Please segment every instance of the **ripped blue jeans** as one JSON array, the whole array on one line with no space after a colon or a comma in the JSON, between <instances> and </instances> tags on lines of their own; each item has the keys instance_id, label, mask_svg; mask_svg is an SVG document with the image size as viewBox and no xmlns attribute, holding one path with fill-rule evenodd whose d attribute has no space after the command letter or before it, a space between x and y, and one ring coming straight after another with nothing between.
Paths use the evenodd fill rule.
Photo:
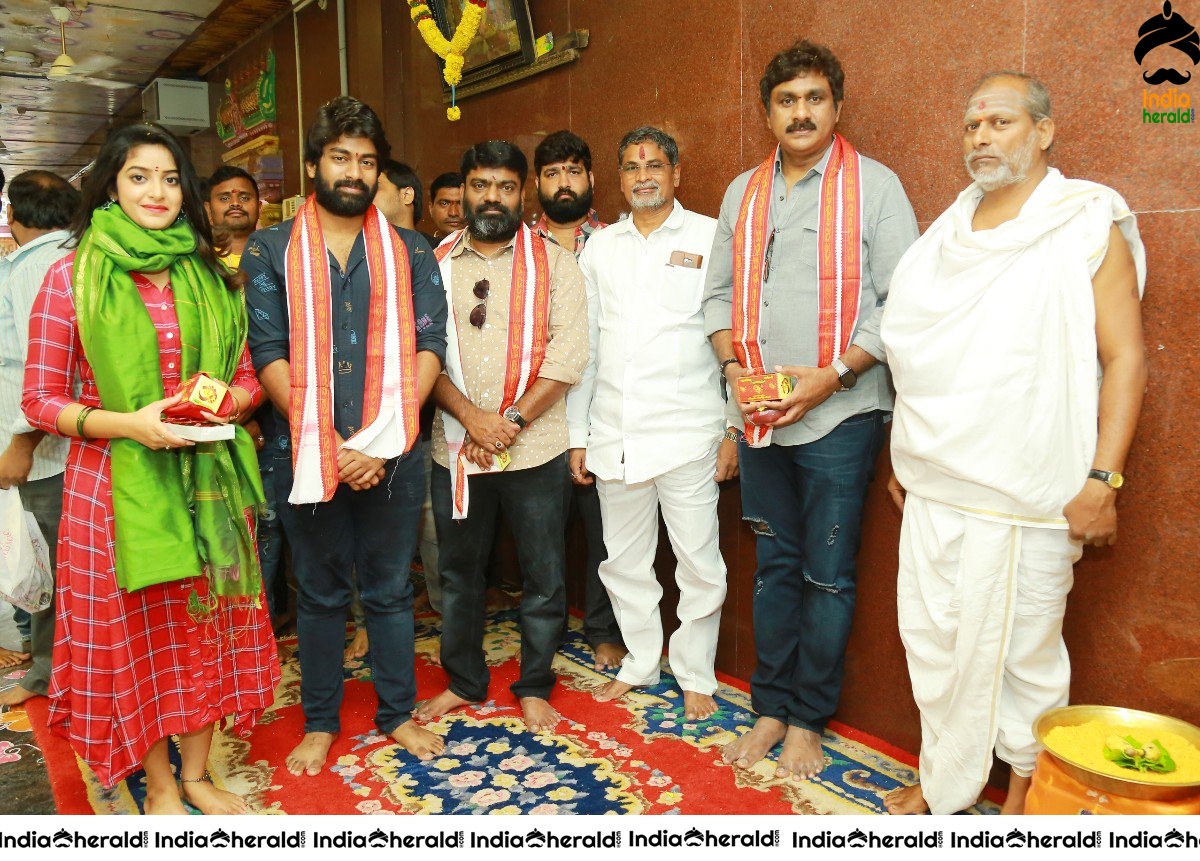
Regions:
<instances>
[{"instance_id":1,"label":"ripped blue jeans","mask_svg":"<svg viewBox=\"0 0 1200 861\"><path fill-rule=\"evenodd\" d=\"M751 449L743 441L739 446L743 515L756 535L757 566L753 609L757 665L751 681L752 703L757 714L820 733L836 711L843 679L845 649L853 619L856 590L856 558L861 538L861 522L866 493L883 440L883 411L852 416L821 439L805 444Z\"/></svg>"}]
</instances>

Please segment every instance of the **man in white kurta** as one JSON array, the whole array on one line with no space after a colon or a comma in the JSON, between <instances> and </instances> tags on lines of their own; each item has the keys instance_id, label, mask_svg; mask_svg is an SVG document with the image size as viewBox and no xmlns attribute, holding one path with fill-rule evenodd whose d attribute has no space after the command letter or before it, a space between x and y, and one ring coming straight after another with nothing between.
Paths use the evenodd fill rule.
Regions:
<instances>
[{"instance_id":1,"label":"man in white kurta","mask_svg":"<svg viewBox=\"0 0 1200 861\"><path fill-rule=\"evenodd\" d=\"M1037 80L1005 74L987 77L968 100L963 153L974 182L907 252L893 278L881 331L897 393L892 439L893 494L904 511L899 558L898 617L922 724L919 786L897 791L886 800L890 811L952 813L974 804L991 771L993 751L1013 768L1004 812L1021 812L1038 748L1031 726L1041 712L1067 703L1071 673L1061 627L1074 564L1086 542L1104 546L1116 540L1115 501L1141 402L1145 376L1139 300L1146 268L1134 217L1120 195L1099 184L1066 178L1046 163L1053 133L1048 94Z\"/></svg>"},{"instance_id":2,"label":"man in white kurta","mask_svg":"<svg viewBox=\"0 0 1200 861\"><path fill-rule=\"evenodd\" d=\"M686 718L704 719L716 711L714 666L721 608L726 594L726 570L718 544L718 481L736 472L736 439L723 441L724 421L719 375L705 332L701 305L708 254L716 227L715 219L686 210L673 194L679 179L678 150L672 138L657 129L642 128L628 134L619 146L621 184L633 215L593 234L579 260L587 284L591 333L591 361L582 381L568 396L573 478L579 483L597 479L608 558L600 564L599 575L609 593L628 653L615 680L596 695L603 702L658 682L663 638L659 607L662 592L653 567L659 532L658 515L660 507L677 560L679 627L670 639L670 666L684 693Z\"/></svg>"}]
</instances>

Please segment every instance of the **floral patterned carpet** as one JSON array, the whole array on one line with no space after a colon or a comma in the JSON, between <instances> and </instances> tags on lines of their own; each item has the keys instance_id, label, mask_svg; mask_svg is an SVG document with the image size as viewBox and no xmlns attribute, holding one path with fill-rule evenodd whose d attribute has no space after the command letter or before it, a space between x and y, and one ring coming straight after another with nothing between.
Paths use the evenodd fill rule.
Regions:
<instances>
[{"instance_id":1,"label":"floral patterned carpet","mask_svg":"<svg viewBox=\"0 0 1200 861\"><path fill-rule=\"evenodd\" d=\"M882 812L882 795L915 779L912 767L881 749L882 744L841 726L824 738L827 766L819 779L799 783L776 778L770 758L744 773L722 763L719 748L753 723L748 693L724 683L717 695L720 710L709 720L687 723L682 716L682 696L667 671L660 686L632 693L622 701L597 704L590 694L610 678L593 670L591 654L575 621L554 665L560 681L551 701L565 718L554 734L537 735L527 732L508 686L517 676L520 640L514 612L494 617L485 634L485 648L493 673L491 701L452 713L428 726L447 740L444 754L430 763L422 763L374 729L370 659L347 662L341 736L335 742L324 772L316 777L292 777L281 764L301 735L303 722L299 701L299 666L294 638L279 641L284 672L274 706L246 739L218 732L210 765L216 784L244 794L260 813L377 814L873 814ZM138 814L144 793L140 773L111 790L104 790L63 741L45 731L45 699L31 700L28 719L22 709L0 715L0 723L28 730L31 723L44 756L59 813ZM426 698L444 689L445 675L430 659L437 642L436 618L418 618L417 673L419 697ZM3 752L6 741L0 735L0 785L5 785ZM973 812L995 812L989 802Z\"/></svg>"}]
</instances>

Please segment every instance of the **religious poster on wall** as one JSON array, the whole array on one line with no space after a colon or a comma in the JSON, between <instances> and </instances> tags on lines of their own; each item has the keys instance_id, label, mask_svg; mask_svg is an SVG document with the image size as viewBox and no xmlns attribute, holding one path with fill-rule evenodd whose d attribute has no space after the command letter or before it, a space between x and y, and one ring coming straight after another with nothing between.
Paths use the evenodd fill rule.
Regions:
<instances>
[{"instance_id":1,"label":"religious poster on wall","mask_svg":"<svg viewBox=\"0 0 1200 861\"><path fill-rule=\"evenodd\" d=\"M265 58L227 77L224 83L226 93L218 105L216 127L217 134L226 146L234 147L256 136L274 133L277 114L275 91L275 57L273 51L268 51Z\"/></svg>"}]
</instances>

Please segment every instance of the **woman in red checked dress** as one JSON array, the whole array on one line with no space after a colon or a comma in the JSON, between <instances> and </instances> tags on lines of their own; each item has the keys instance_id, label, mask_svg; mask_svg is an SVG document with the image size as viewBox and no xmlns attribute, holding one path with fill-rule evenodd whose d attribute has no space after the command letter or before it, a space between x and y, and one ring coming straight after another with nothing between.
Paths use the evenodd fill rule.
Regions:
<instances>
[{"instance_id":1,"label":"woman in red checked dress","mask_svg":"<svg viewBox=\"0 0 1200 861\"><path fill-rule=\"evenodd\" d=\"M206 813L241 813L247 809L241 797L213 786L206 770L214 725L228 715L244 730L272 703L280 672L247 517L261 498L261 488L239 472L247 446L253 463L253 444L239 427L235 441L194 445L161 420L162 411L178 403L183 373L225 367L235 405L232 418L249 414L262 397L245 346L245 311L238 278L218 264L193 169L173 136L157 126L143 124L118 129L105 144L84 187L84 209L76 228L77 250L51 268L33 310L23 407L34 428L73 438L67 463L57 577L58 614L48 720L109 788L142 767L146 774L145 813L185 813L184 800ZM176 782L166 748L174 734L178 739L182 765ZM214 470L224 480L220 492L206 475Z\"/></svg>"}]
</instances>

